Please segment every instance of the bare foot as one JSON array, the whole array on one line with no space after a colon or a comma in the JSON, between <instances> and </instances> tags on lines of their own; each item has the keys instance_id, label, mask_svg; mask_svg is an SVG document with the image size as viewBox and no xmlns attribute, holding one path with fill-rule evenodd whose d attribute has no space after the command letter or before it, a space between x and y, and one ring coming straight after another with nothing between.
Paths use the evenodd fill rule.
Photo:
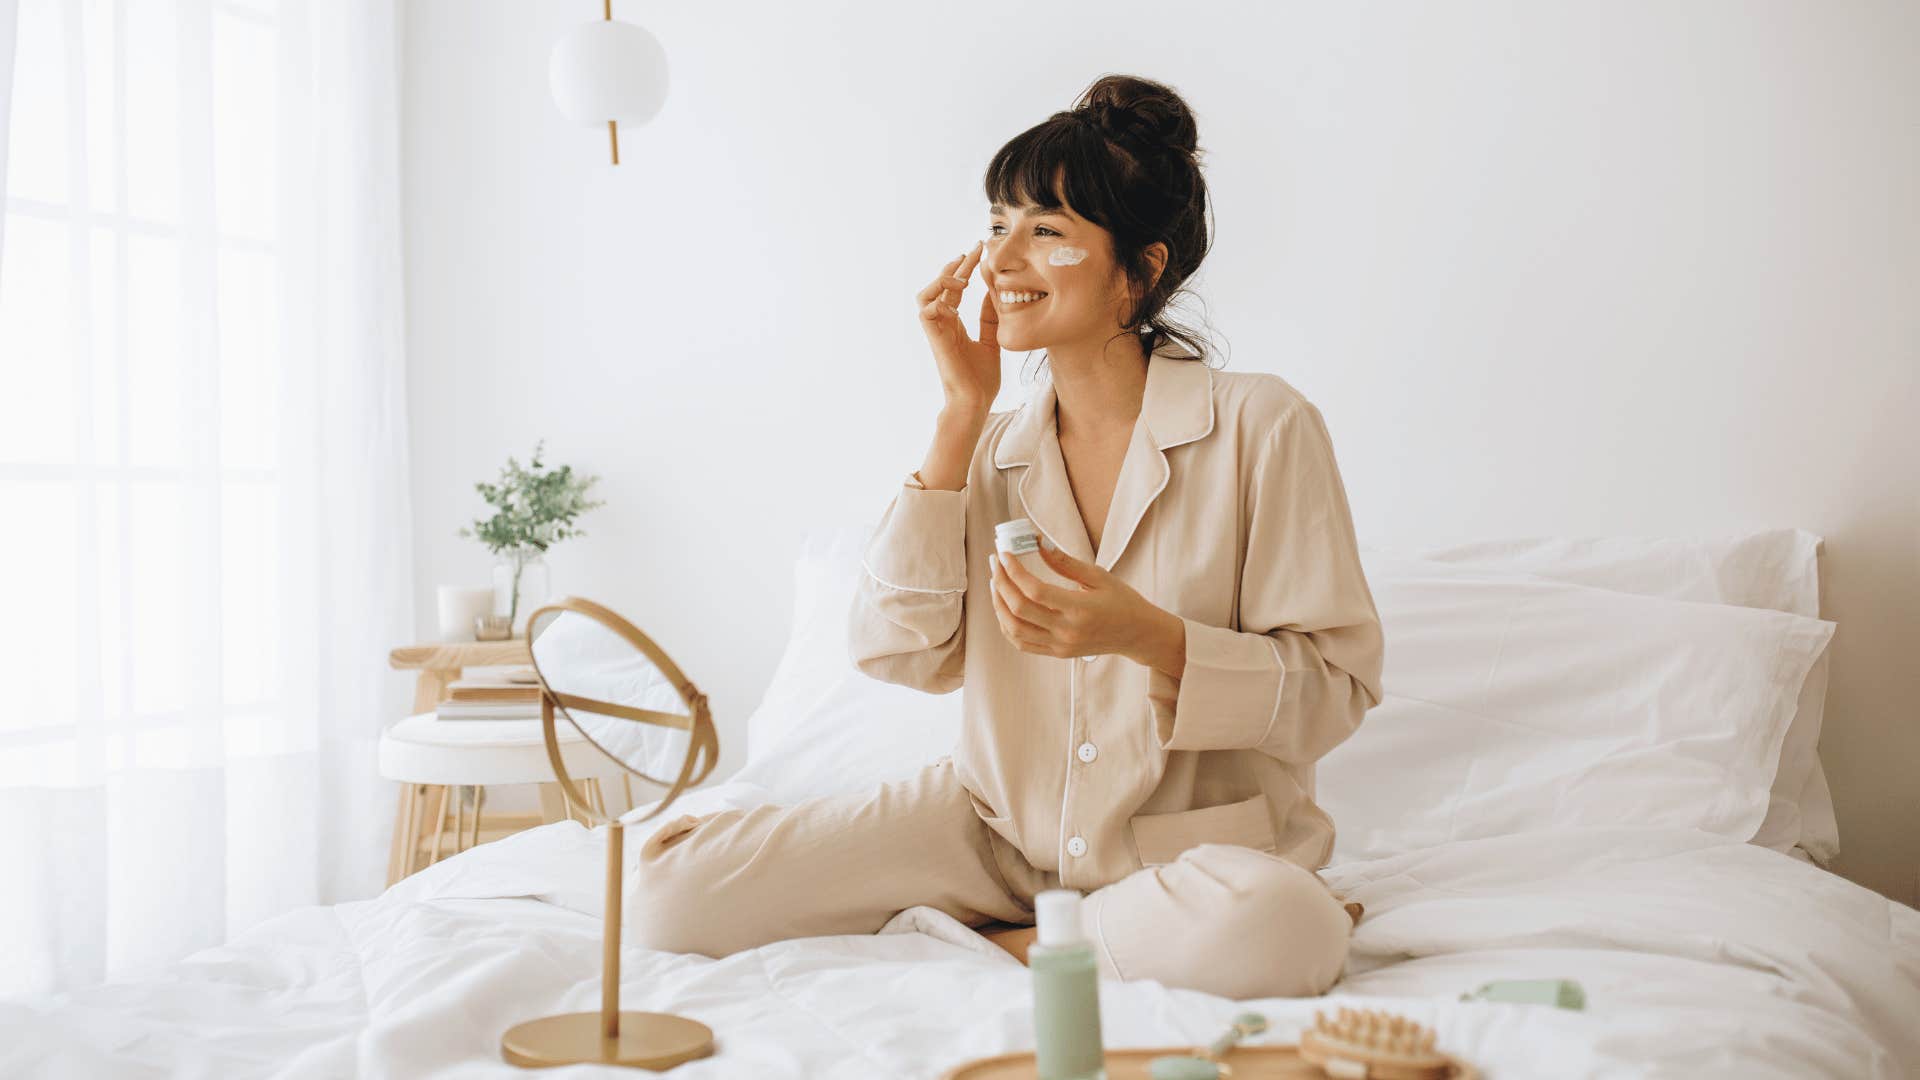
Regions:
<instances>
[{"instance_id":1,"label":"bare foot","mask_svg":"<svg viewBox=\"0 0 1920 1080\"><path fill-rule=\"evenodd\" d=\"M1037 936L1037 927L1018 927L984 934L992 942L1006 951L1023 964L1027 964L1027 950Z\"/></svg>"}]
</instances>

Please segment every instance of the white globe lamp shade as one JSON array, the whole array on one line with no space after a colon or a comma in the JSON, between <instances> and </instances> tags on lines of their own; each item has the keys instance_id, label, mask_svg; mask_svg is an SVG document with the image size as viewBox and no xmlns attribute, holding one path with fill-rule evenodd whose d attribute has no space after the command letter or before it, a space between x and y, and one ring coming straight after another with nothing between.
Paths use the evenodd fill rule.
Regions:
<instances>
[{"instance_id":1,"label":"white globe lamp shade","mask_svg":"<svg viewBox=\"0 0 1920 1080\"><path fill-rule=\"evenodd\" d=\"M627 22L607 19L582 24L560 37L550 57L550 87L557 106L569 119L586 126L637 124L649 122L661 110L669 90L669 65L662 44L647 30Z\"/></svg>"}]
</instances>

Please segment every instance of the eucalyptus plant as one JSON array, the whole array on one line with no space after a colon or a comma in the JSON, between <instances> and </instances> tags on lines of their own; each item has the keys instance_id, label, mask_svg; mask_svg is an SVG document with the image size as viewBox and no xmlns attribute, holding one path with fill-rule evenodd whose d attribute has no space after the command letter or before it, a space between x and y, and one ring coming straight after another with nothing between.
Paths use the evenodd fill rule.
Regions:
<instances>
[{"instance_id":1,"label":"eucalyptus plant","mask_svg":"<svg viewBox=\"0 0 1920 1080\"><path fill-rule=\"evenodd\" d=\"M495 511L490 518L478 519L458 532L462 538L478 538L493 554L513 558L512 596L509 613L509 627L516 621L521 576L525 563L559 541L585 534L574 522L581 513L605 504L587 496L598 476L576 475L568 464L549 468L541 460L545 439L538 441L527 468L510 455L497 483L477 482L474 488Z\"/></svg>"}]
</instances>

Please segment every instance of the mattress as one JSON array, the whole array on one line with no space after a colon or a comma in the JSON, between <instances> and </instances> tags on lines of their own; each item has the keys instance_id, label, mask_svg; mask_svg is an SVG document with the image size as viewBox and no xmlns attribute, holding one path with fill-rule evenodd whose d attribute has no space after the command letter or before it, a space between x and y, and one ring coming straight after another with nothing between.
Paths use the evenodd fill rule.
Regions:
<instances>
[{"instance_id":1,"label":"mattress","mask_svg":"<svg viewBox=\"0 0 1920 1080\"><path fill-rule=\"evenodd\" d=\"M1321 873L1339 893L1365 904L1344 977L1324 998L1233 1001L1149 982L1102 982L1102 1024L1109 1047L1204 1044L1245 1007L1264 1012L1272 1027L1252 1042L1290 1041L1321 1012L1343 1005L1387 1009L1434 1027L1440 1047L1476 1063L1487 1077L1914 1077L1920 1065L1920 913L1805 862L1764 848L1682 828L1625 827L1502 836L1332 866ZM472 849L410 877L375 899L295 910L164 969L33 1005L0 1005L0 1076L518 1077L526 1073L500 1060L498 1038L511 1025L546 1014L598 1009L605 832L562 821ZM932 907L904 910L876 934L792 939L719 959L624 949L621 1006L693 1016L716 1030L716 1054L671 1070L675 1078L930 1078L966 1059L1032 1047L1028 970L988 941ZM1481 983L1500 978L1572 978L1585 988L1585 1010L1460 1000ZM689 793L674 813L760 804L765 792L739 781ZM635 1076L627 1070L581 1066L557 1075ZM629 863L641 837L672 815L628 829Z\"/></svg>"}]
</instances>

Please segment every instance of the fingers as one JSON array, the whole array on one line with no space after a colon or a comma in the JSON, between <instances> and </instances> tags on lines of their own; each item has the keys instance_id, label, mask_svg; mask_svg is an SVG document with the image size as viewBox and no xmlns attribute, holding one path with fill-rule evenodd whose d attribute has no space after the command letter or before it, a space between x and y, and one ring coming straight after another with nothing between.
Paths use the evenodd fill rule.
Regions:
<instances>
[{"instance_id":1,"label":"fingers","mask_svg":"<svg viewBox=\"0 0 1920 1080\"><path fill-rule=\"evenodd\" d=\"M1005 564L1005 571L1024 595L1047 610L1056 612L1066 606L1065 597L1067 591L1040 579L1016 558L1004 558L1000 561Z\"/></svg>"},{"instance_id":2,"label":"fingers","mask_svg":"<svg viewBox=\"0 0 1920 1080\"><path fill-rule=\"evenodd\" d=\"M946 299L947 291L957 279L952 274L964 257L955 258L944 266L941 274L915 295L922 320L936 321L949 314L957 317L957 308Z\"/></svg>"},{"instance_id":3,"label":"fingers","mask_svg":"<svg viewBox=\"0 0 1920 1080\"><path fill-rule=\"evenodd\" d=\"M1044 630L1021 619L1010 610L1003 599L999 587L990 587L997 618L1006 637L1025 650L1029 646L1037 647L1038 641L1044 637Z\"/></svg>"},{"instance_id":4,"label":"fingers","mask_svg":"<svg viewBox=\"0 0 1920 1080\"><path fill-rule=\"evenodd\" d=\"M1010 575L1017 573L1027 582L1042 584L1022 567L1018 566L1016 558L1000 552L994 560L993 580L1000 595L1000 602L1024 623L1032 625L1044 633L1050 631L1062 622L1061 613L1053 608L1038 601L1029 594L1027 587Z\"/></svg>"},{"instance_id":5,"label":"fingers","mask_svg":"<svg viewBox=\"0 0 1920 1080\"><path fill-rule=\"evenodd\" d=\"M979 258L981 246L978 242L973 248L943 265L941 273L915 296L920 308L921 318L936 321L948 315L958 318L957 304L967 285L967 280Z\"/></svg>"},{"instance_id":6,"label":"fingers","mask_svg":"<svg viewBox=\"0 0 1920 1080\"><path fill-rule=\"evenodd\" d=\"M947 290L963 289L965 285L964 279L951 275L943 275L932 282L916 294L916 299L922 304L941 297Z\"/></svg>"},{"instance_id":7,"label":"fingers","mask_svg":"<svg viewBox=\"0 0 1920 1080\"><path fill-rule=\"evenodd\" d=\"M979 268L986 291L981 300L980 317L980 340L982 344L997 347L998 312L993 303L993 295L995 291L995 275L991 266L985 263L983 256Z\"/></svg>"},{"instance_id":8,"label":"fingers","mask_svg":"<svg viewBox=\"0 0 1920 1080\"><path fill-rule=\"evenodd\" d=\"M964 254L956 271L952 271L948 281L956 283L945 286L941 294L941 301L957 311L957 306L979 257L981 246L978 242Z\"/></svg>"},{"instance_id":9,"label":"fingers","mask_svg":"<svg viewBox=\"0 0 1920 1080\"><path fill-rule=\"evenodd\" d=\"M984 241L976 241L975 245L966 253L959 268L956 272L963 282L969 278L982 257Z\"/></svg>"},{"instance_id":10,"label":"fingers","mask_svg":"<svg viewBox=\"0 0 1920 1080\"><path fill-rule=\"evenodd\" d=\"M1068 555L1057 547L1043 544L1040 550L1042 560L1073 584L1067 587L1067 591L1081 591L1088 587L1089 582L1099 581L1104 573L1104 569L1095 564L1083 562ZM1056 599L1050 600L1036 595L1038 599L1045 600L1055 607L1061 606Z\"/></svg>"}]
</instances>

